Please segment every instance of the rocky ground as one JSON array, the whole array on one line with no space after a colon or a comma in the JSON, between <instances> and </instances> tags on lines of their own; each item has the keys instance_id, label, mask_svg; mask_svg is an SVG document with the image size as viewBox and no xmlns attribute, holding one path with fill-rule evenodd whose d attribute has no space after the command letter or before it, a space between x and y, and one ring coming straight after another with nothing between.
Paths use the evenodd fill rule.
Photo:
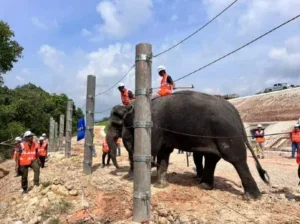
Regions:
<instances>
[{"instance_id":1,"label":"rocky ground","mask_svg":"<svg viewBox=\"0 0 300 224\"><path fill-rule=\"evenodd\" d=\"M257 95L229 100L239 111L244 122L248 122L281 121L298 120L300 116L298 109L298 106L300 102L300 87L296 88Z\"/></svg>"},{"instance_id":2,"label":"rocky ground","mask_svg":"<svg viewBox=\"0 0 300 224\"><path fill-rule=\"evenodd\" d=\"M7 161L0 164L0 168L10 173L4 173L0 170L2 177L0 181L0 223L6 224L15 223L31 224L42 223L48 224L69 223L132 223L132 195L133 183L127 174L129 167L125 149L122 149L122 156L118 158L120 164L123 168L117 171L112 165L101 169L101 153L100 144L102 140L100 133L100 127L96 127L95 136L98 156L93 160L93 175L83 175L82 168L82 144L73 145L73 154L71 158L66 159L62 153L51 153L45 169L41 169L41 185L31 189L27 196L21 195L20 177L14 177L14 161ZM170 159L169 176L169 186L163 190L152 187L152 223L271 223L300 223L300 188L298 188L297 166L295 160L288 158L289 154L276 152L268 152L265 160L261 160L263 168L267 170L271 179L271 186L265 185L258 175L252 157L248 156L248 162L252 173L263 195L261 199L256 201L246 201L242 199L243 189L239 178L232 165L222 160L218 163L215 175L215 190L207 191L199 189L197 181L193 177L195 173L192 157L188 157L191 166L187 167L185 154L178 154L175 150ZM29 174L30 186L33 186L33 171ZM156 171L152 169L152 184L156 178Z\"/></svg>"}]
</instances>

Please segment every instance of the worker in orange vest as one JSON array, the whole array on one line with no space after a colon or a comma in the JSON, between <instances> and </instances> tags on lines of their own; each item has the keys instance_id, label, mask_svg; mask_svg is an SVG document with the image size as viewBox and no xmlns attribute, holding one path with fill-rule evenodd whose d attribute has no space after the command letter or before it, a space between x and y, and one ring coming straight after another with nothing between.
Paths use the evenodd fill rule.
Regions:
<instances>
[{"instance_id":1,"label":"worker in orange vest","mask_svg":"<svg viewBox=\"0 0 300 224\"><path fill-rule=\"evenodd\" d=\"M290 139L292 143L292 153L291 158L295 158L296 151L298 150L299 153L300 143L300 128L298 123L294 125L294 130L290 132ZM297 154L298 156L298 153Z\"/></svg>"},{"instance_id":2,"label":"worker in orange vest","mask_svg":"<svg viewBox=\"0 0 300 224\"><path fill-rule=\"evenodd\" d=\"M154 99L161 96L166 96L172 94L173 89L175 89L175 84L172 79L171 76L166 73L166 69L165 66L161 65L159 66L158 67L158 72L161 77L162 77L159 91L155 93L152 94L152 99Z\"/></svg>"},{"instance_id":3,"label":"worker in orange vest","mask_svg":"<svg viewBox=\"0 0 300 224\"><path fill-rule=\"evenodd\" d=\"M37 144L33 141L33 138L34 134L30 131L26 131L24 134L25 141L21 143L17 150L16 160L20 161L18 162L20 163L16 165L16 172L19 167L22 173L22 177L21 184L23 190L23 194L27 194L28 192L28 171L29 167L33 169L34 173L34 185L38 186L39 184L40 168L40 162L38 156L38 148Z\"/></svg>"},{"instance_id":4,"label":"worker in orange vest","mask_svg":"<svg viewBox=\"0 0 300 224\"><path fill-rule=\"evenodd\" d=\"M256 129L254 137L256 138L256 139L257 155L258 153L257 158L260 158L260 154L261 154L261 158L264 159L264 150L265 136L264 136L265 134L263 128L261 124L258 124L257 127L257 131Z\"/></svg>"},{"instance_id":5,"label":"worker in orange vest","mask_svg":"<svg viewBox=\"0 0 300 224\"><path fill-rule=\"evenodd\" d=\"M106 138L105 137L102 145L103 154L102 157L102 168L106 167L105 166L105 165L110 166L109 165L110 161L109 149L109 146L108 146ZM108 157L106 165L105 163L105 162L106 154Z\"/></svg>"},{"instance_id":6,"label":"worker in orange vest","mask_svg":"<svg viewBox=\"0 0 300 224\"><path fill-rule=\"evenodd\" d=\"M121 138L118 138L117 143L116 141L117 147L117 156L121 156Z\"/></svg>"},{"instance_id":7,"label":"worker in orange vest","mask_svg":"<svg viewBox=\"0 0 300 224\"><path fill-rule=\"evenodd\" d=\"M129 90L124 87L126 86L122 83L119 83L118 88L121 94L121 98L123 105L127 106L125 105L127 105L135 98L132 92L132 91Z\"/></svg>"},{"instance_id":8,"label":"worker in orange vest","mask_svg":"<svg viewBox=\"0 0 300 224\"><path fill-rule=\"evenodd\" d=\"M44 168L45 162L48 152L48 144L45 140L44 137L40 137L39 139L38 148L38 153L39 159L41 163L41 168Z\"/></svg>"},{"instance_id":9,"label":"worker in orange vest","mask_svg":"<svg viewBox=\"0 0 300 224\"><path fill-rule=\"evenodd\" d=\"M20 176L21 176L21 172L19 164L19 161L17 159L17 151L22 141L22 138L20 137L16 137L15 140L15 144L13 150L13 159L15 160L15 164L18 165L18 170L17 168L15 177Z\"/></svg>"}]
</instances>

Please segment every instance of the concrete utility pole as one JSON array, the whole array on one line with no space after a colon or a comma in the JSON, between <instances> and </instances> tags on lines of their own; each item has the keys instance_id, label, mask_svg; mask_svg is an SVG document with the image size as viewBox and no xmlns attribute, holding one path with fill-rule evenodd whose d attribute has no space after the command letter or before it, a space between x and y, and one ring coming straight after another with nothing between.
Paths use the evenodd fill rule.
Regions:
<instances>
[{"instance_id":1,"label":"concrete utility pole","mask_svg":"<svg viewBox=\"0 0 300 224\"><path fill-rule=\"evenodd\" d=\"M151 214L151 163L152 158L151 155L151 129L152 125L150 105L151 101L150 95L151 91L151 67L152 45L145 43L141 43L136 46L136 89L135 93L136 99L135 107L134 134L134 186L133 203L134 207L133 214L133 222L140 222L144 220L150 220Z\"/></svg>"},{"instance_id":2,"label":"concrete utility pole","mask_svg":"<svg viewBox=\"0 0 300 224\"><path fill-rule=\"evenodd\" d=\"M69 100L67 104L66 119L66 125L65 142L65 155L66 157L70 157L71 155L71 147L72 129L72 119L73 105L73 101L71 100Z\"/></svg>"},{"instance_id":3,"label":"concrete utility pole","mask_svg":"<svg viewBox=\"0 0 300 224\"><path fill-rule=\"evenodd\" d=\"M92 75L88 75L87 80L86 104L86 127L85 136L84 151L83 172L86 174L91 174L92 172L92 159L93 139L94 133L93 135L94 129L94 120L95 100L95 95L96 77Z\"/></svg>"},{"instance_id":4,"label":"concrete utility pole","mask_svg":"<svg viewBox=\"0 0 300 224\"><path fill-rule=\"evenodd\" d=\"M53 152L54 150L54 122L55 122L52 117L50 117L50 121L49 132L49 152Z\"/></svg>"},{"instance_id":5,"label":"concrete utility pole","mask_svg":"<svg viewBox=\"0 0 300 224\"><path fill-rule=\"evenodd\" d=\"M58 143L57 145L58 141L58 123L54 121L54 151L57 151L57 149Z\"/></svg>"},{"instance_id":6,"label":"concrete utility pole","mask_svg":"<svg viewBox=\"0 0 300 224\"><path fill-rule=\"evenodd\" d=\"M58 151L61 151L62 150L63 142L64 125L64 117L66 117L62 114L61 116L60 114L60 118L59 131L59 138Z\"/></svg>"}]
</instances>

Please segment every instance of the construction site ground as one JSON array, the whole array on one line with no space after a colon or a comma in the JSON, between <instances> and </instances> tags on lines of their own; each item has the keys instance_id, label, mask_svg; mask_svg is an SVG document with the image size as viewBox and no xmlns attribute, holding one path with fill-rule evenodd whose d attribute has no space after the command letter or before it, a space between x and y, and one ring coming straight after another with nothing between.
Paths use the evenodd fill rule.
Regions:
<instances>
[{"instance_id":1,"label":"construction site ground","mask_svg":"<svg viewBox=\"0 0 300 224\"><path fill-rule=\"evenodd\" d=\"M41 169L41 186L32 188L28 195L22 195L20 177L14 177L14 162L10 160L0 164L0 168L9 171L7 175L2 172L2 177L0 181L0 223L6 224L15 223L48 223L132 223L133 197L133 180L128 177L129 164L126 150L122 147L122 156L117 158L122 169L116 170L113 165L101 169L101 160L102 152L100 147L103 137L100 125L95 127L95 139L97 154L93 161L93 172L90 176L83 174L83 143L77 144L75 138L72 142L72 158L64 158L64 154L59 152L51 153L45 169ZM151 203L152 213L151 223L259 223L263 224L270 223L300 223L300 187L298 187L297 165L295 159L290 159L290 153L284 152L266 152L266 158L260 160L263 167L268 172L271 182L270 186L266 185L260 178L255 167L254 160L248 151L248 162L251 171L262 193L262 199L246 201L242 199L243 189L239 176L231 164L222 160L218 163L215 174L215 189L211 191L206 191L199 188L197 180L193 178L195 174L193 159L189 156L189 167L187 167L186 154L177 154L177 150L172 153L168 170L169 186L163 189L154 188L156 177L156 168L152 169ZM29 185L33 186L33 171L29 173Z\"/></svg>"}]
</instances>

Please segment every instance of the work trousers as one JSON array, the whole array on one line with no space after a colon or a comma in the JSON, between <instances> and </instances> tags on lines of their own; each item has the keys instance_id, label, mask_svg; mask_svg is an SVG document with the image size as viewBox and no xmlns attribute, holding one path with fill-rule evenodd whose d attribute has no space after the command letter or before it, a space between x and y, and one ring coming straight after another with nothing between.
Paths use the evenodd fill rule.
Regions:
<instances>
[{"instance_id":1,"label":"work trousers","mask_svg":"<svg viewBox=\"0 0 300 224\"><path fill-rule=\"evenodd\" d=\"M103 152L102 159L102 166L105 166L105 159L107 154L108 157L106 165L109 165L111 157L110 159L110 157L109 152Z\"/></svg>"},{"instance_id":2,"label":"work trousers","mask_svg":"<svg viewBox=\"0 0 300 224\"><path fill-rule=\"evenodd\" d=\"M298 148L300 148L300 143L294 142L292 142L292 158L295 158L295 155Z\"/></svg>"},{"instance_id":3,"label":"work trousers","mask_svg":"<svg viewBox=\"0 0 300 224\"><path fill-rule=\"evenodd\" d=\"M37 185L38 187L39 183L40 167L37 160L34 160L30 165L26 166L20 166L20 167L22 174L21 185L23 190L27 190L28 188L28 171L29 167L33 169L34 173L34 185Z\"/></svg>"},{"instance_id":4,"label":"work trousers","mask_svg":"<svg viewBox=\"0 0 300 224\"><path fill-rule=\"evenodd\" d=\"M47 156L39 156L39 159L41 163L41 168L44 168L46 157Z\"/></svg>"}]
</instances>

